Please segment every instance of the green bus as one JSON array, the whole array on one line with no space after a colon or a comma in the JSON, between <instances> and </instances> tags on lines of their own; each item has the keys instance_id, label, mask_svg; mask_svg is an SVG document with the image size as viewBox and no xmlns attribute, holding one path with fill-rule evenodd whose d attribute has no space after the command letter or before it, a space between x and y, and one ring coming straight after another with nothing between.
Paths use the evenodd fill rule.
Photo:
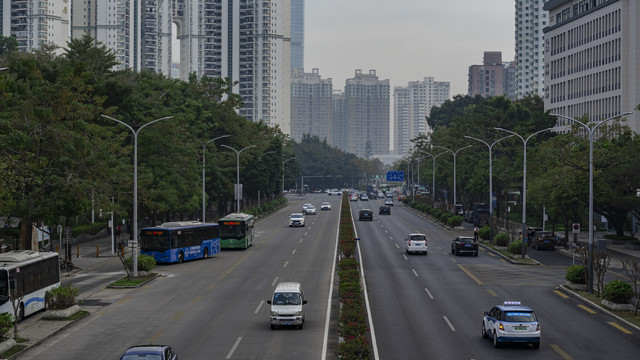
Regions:
<instances>
[{"instance_id":1,"label":"green bus","mask_svg":"<svg viewBox=\"0 0 640 360\"><path fill-rule=\"evenodd\" d=\"M241 248L245 249L252 245L254 234L254 216L250 214L240 213L231 213L220 219L218 222L220 229L220 245L222 249L234 249Z\"/></svg>"}]
</instances>

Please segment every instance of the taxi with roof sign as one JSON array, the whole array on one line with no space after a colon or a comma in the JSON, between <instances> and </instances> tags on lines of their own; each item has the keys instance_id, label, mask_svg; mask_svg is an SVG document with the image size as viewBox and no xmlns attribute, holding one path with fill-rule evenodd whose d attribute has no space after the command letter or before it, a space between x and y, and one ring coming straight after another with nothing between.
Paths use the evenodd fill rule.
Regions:
<instances>
[{"instance_id":1,"label":"taxi with roof sign","mask_svg":"<svg viewBox=\"0 0 640 360\"><path fill-rule=\"evenodd\" d=\"M535 313L531 308L524 306L518 301L506 301L501 305L496 305L488 312L484 312L482 327L482 337L491 339L494 347L498 347L503 344L510 343L520 343L531 344L534 349L539 349L541 334L539 321Z\"/></svg>"}]
</instances>

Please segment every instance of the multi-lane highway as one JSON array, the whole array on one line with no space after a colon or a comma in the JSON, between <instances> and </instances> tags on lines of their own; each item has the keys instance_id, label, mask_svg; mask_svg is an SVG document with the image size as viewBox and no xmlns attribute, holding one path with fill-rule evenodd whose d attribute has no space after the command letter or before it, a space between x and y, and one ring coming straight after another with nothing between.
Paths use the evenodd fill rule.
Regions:
<instances>
[{"instance_id":1,"label":"multi-lane highway","mask_svg":"<svg viewBox=\"0 0 640 360\"><path fill-rule=\"evenodd\" d=\"M117 359L129 345L154 343L171 345L182 359L310 359L333 358L336 340L335 317L330 322L329 307L336 314L335 295L331 297L340 197L313 194L301 199L291 198L288 206L257 222L255 246L243 251L225 251L209 259L157 267L161 277L138 289L127 290L103 289L91 295L87 304L92 306L90 316L23 355L20 359ZM545 253L551 265L533 266L514 265L482 249L478 257L451 255L450 243L457 233L437 226L397 203L390 216L379 216L377 211L383 200L352 202L368 296L379 359L478 359L501 358L590 359L635 359L640 352L640 337L637 331L555 289L564 279L565 269L572 260L550 252ZM535 309L542 324L542 344L539 350L523 347L494 348L480 335L482 312L505 300L519 300ZM305 329L270 329L268 300L277 283L283 281L301 281L307 300ZM299 212L303 202L313 203L318 209L321 201L331 201L334 210L306 216L306 227L288 228L288 217L291 212ZM410 232L425 233L429 240L429 255L405 255L403 238ZM357 211L365 206L374 210L374 221L357 221Z\"/></svg>"}]
</instances>

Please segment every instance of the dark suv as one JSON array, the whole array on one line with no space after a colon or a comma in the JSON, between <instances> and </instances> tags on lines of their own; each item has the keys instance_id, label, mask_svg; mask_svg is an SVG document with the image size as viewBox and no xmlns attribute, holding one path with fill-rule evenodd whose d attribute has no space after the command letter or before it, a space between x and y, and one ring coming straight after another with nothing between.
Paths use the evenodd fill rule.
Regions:
<instances>
[{"instance_id":1,"label":"dark suv","mask_svg":"<svg viewBox=\"0 0 640 360\"><path fill-rule=\"evenodd\" d=\"M554 250L555 244L555 237L553 232L549 232L543 231L536 233L529 245L537 250L544 248Z\"/></svg>"},{"instance_id":2,"label":"dark suv","mask_svg":"<svg viewBox=\"0 0 640 360\"><path fill-rule=\"evenodd\" d=\"M136 345L138 346L133 346L127 349L120 359L123 360L149 359L170 360L178 360L177 356L171 347L167 345Z\"/></svg>"},{"instance_id":3,"label":"dark suv","mask_svg":"<svg viewBox=\"0 0 640 360\"><path fill-rule=\"evenodd\" d=\"M369 209L361 209L359 213L359 219L360 221L365 220L373 221L373 214L371 210Z\"/></svg>"},{"instance_id":4,"label":"dark suv","mask_svg":"<svg viewBox=\"0 0 640 360\"><path fill-rule=\"evenodd\" d=\"M478 244L473 237L457 236L453 241L451 247L451 253L457 256L464 253L472 254L474 256L478 256Z\"/></svg>"},{"instance_id":5,"label":"dark suv","mask_svg":"<svg viewBox=\"0 0 640 360\"><path fill-rule=\"evenodd\" d=\"M379 215L385 215L383 214L389 215L391 214L391 210L390 206L386 205L383 205L379 207Z\"/></svg>"}]
</instances>

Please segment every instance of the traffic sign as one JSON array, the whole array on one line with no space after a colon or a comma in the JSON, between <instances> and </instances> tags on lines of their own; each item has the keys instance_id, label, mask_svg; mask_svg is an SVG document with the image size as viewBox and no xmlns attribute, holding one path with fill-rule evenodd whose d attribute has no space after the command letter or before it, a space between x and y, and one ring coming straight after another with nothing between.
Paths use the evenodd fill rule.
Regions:
<instances>
[{"instance_id":1,"label":"traffic sign","mask_svg":"<svg viewBox=\"0 0 640 360\"><path fill-rule=\"evenodd\" d=\"M574 235L575 234L580 233L580 224L578 223L574 223L572 227Z\"/></svg>"},{"instance_id":2,"label":"traffic sign","mask_svg":"<svg viewBox=\"0 0 640 360\"><path fill-rule=\"evenodd\" d=\"M386 176L386 181L389 182L399 182L404 181L404 171L387 171Z\"/></svg>"}]
</instances>

